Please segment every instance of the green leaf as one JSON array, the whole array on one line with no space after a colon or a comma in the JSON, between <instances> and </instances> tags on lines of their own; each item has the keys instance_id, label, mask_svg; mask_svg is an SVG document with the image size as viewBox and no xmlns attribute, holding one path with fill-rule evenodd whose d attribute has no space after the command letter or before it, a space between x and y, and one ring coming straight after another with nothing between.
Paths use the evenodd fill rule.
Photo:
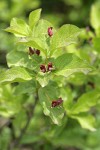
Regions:
<instances>
[{"instance_id":1,"label":"green leaf","mask_svg":"<svg viewBox=\"0 0 100 150\"><path fill-rule=\"evenodd\" d=\"M14 34L16 35L14 36L23 37L29 36L30 32L30 30L29 26L24 22L25 21L17 18L13 18L11 21L10 28L9 26L6 30L5 28L5 31L10 32Z\"/></svg>"},{"instance_id":2,"label":"green leaf","mask_svg":"<svg viewBox=\"0 0 100 150\"><path fill-rule=\"evenodd\" d=\"M32 78L28 72L23 68L19 67L17 67L9 69L4 72L3 71L0 75L0 83L6 83L17 82L21 82L31 80Z\"/></svg>"},{"instance_id":3,"label":"green leaf","mask_svg":"<svg viewBox=\"0 0 100 150\"><path fill-rule=\"evenodd\" d=\"M37 10L31 12L29 16L29 25L32 30L33 28L37 23L40 18L41 13L41 9L37 9Z\"/></svg>"},{"instance_id":4,"label":"green leaf","mask_svg":"<svg viewBox=\"0 0 100 150\"><path fill-rule=\"evenodd\" d=\"M63 87L61 87L60 91L62 99L64 100L63 107L64 105L65 111L66 109L68 114L69 112L67 111L69 111L73 104L73 93L71 89L70 90L70 86L66 86L68 87L65 86Z\"/></svg>"},{"instance_id":5,"label":"green leaf","mask_svg":"<svg viewBox=\"0 0 100 150\"><path fill-rule=\"evenodd\" d=\"M23 44L29 47L34 47L35 49L39 49L40 50L45 54L46 54L46 50L45 49L44 44L41 39L42 38L36 38L30 37L32 38L20 39L18 43L21 44Z\"/></svg>"},{"instance_id":6,"label":"green leaf","mask_svg":"<svg viewBox=\"0 0 100 150\"><path fill-rule=\"evenodd\" d=\"M22 127L23 128L24 128L27 122L28 117L27 114L26 109L23 109L23 108L19 111L17 112L19 113L17 113L15 118L14 118L12 122L13 126L15 132L14 133L17 138L19 135L20 135ZM27 98L26 97L26 99L27 99ZM24 100L25 102L25 99ZM22 105L22 107L23 107L23 106Z\"/></svg>"},{"instance_id":7,"label":"green leaf","mask_svg":"<svg viewBox=\"0 0 100 150\"><path fill-rule=\"evenodd\" d=\"M92 27L97 30L100 26L100 2L99 1L97 2L96 3L92 5L91 10L91 19L90 17L91 21L90 19Z\"/></svg>"},{"instance_id":8,"label":"green leaf","mask_svg":"<svg viewBox=\"0 0 100 150\"><path fill-rule=\"evenodd\" d=\"M30 94L36 92L36 82L33 80L32 80L25 82L21 83L20 82L18 86L16 86L15 93L16 95L16 93L21 94L29 93Z\"/></svg>"},{"instance_id":9,"label":"green leaf","mask_svg":"<svg viewBox=\"0 0 100 150\"><path fill-rule=\"evenodd\" d=\"M73 25L67 24L68 25L63 25L53 36L51 40L51 44L50 48L52 52L52 53L57 49L68 45L72 43L76 43L77 36L78 36L81 31L79 28Z\"/></svg>"},{"instance_id":10,"label":"green leaf","mask_svg":"<svg viewBox=\"0 0 100 150\"><path fill-rule=\"evenodd\" d=\"M97 104L100 99L100 91L96 89L96 90L91 91L84 94L80 97L76 103L76 105L75 103L70 111L71 114L79 114L81 112L85 112L89 110L89 109Z\"/></svg>"},{"instance_id":11,"label":"green leaf","mask_svg":"<svg viewBox=\"0 0 100 150\"><path fill-rule=\"evenodd\" d=\"M54 84L54 86L52 85L50 85L43 88L40 88L39 91L39 99L42 106L44 110L44 114L50 117L54 123L55 124L60 125L63 117L64 115L64 110L62 106L61 107L57 106L59 107L55 107L51 108L52 101L59 98L58 95L59 97L59 93L57 92L57 88Z\"/></svg>"},{"instance_id":12,"label":"green leaf","mask_svg":"<svg viewBox=\"0 0 100 150\"><path fill-rule=\"evenodd\" d=\"M10 84L6 84L8 85L0 85L0 116L6 117L10 117L19 112L21 108L21 104L22 96L17 95L16 97L13 93L13 89Z\"/></svg>"},{"instance_id":13,"label":"green leaf","mask_svg":"<svg viewBox=\"0 0 100 150\"><path fill-rule=\"evenodd\" d=\"M29 58L29 57L28 53L20 51L11 51L11 52L7 54L7 63L9 67L19 66L22 67L28 68L32 70L40 65L41 60L42 61L40 56L35 55L33 56L31 57L33 58Z\"/></svg>"},{"instance_id":14,"label":"green leaf","mask_svg":"<svg viewBox=\"0 0 100 150\"><path fill-rule=\"evenodd\" d=\"M36 77L36 79L42 87L46 87L44 86L48 85L49 81L51 80L52 82L53 78L53 74L51 73L45 73L45 74L41 72L39 72Z\"/></svg>"},{"instance_id":15,"label":"green leaf","mask_svg":"<svg viewBox=\"0 0 100 150\"><path fill-rule=\"evenodd\" d=\"M56 70L54 73L59 76L59 75L67 77L72 74L76 72L84 72L82 73L86 74L90 71L92 71L92 67L85 61L84 61L78 57L74 54L68 53L66 53L62 55L57 58L54 63L55 67L55 71Z\"/></svg>"},{"instance_id":16,"label":"green leaf","mask_svg":"<svg viewBox=\"0 0 100 150\"><path fill-rule=\"evenodd\" d=\"M42 87L45 87L49 82L49 78L46 76L38 74L36 78L36 79Z\"/></svg>"},{"instance_id":17,"label":"green leaf","mask_svg":"<svg viewBox=\"0 0 100 150\"><path fill-rule=\"evenodd\" d=\"M100 53L100 38L99 37L95 37L93 40L94 47L96 50L96 51Z\"/></svg>"},{"instance_id":18,"label":"green leaf","mask_svg":"<svg viewBox=\"0 0 100 150\"><path fill-rule=\"evenodd\" d=\"M24 134L22 139L21 140L21 144L29 144L37 142L41 140L42 138L39 134L39 137L36 133L36 135L30 134Z\"/></svg>"},{"instance_id":19,"label":"green leaf","mask_svg":"<svg viewBox=\"0 0 100 150\"><path fill-rule=\"evenodd\" d=\"M78 114L80 115L71 116L71 118L75 119L79 122L82 127L82 128L89 129L91 131L96 131L95 127L93 126L95 126L95 122L96 122L94 117L92 115L84 114Z\"/></svg>"},{"instance_id":20,"label":"green leaf","mask_svg":"<svg viewBox=\"0 0 100 150\"><path fill-rule=\"evenodd\" d=\"M28 53L27 53L20 51L12 51L8 53L7 56L7 63L9 67L19 66L26 67L28 66L29 63L30 65L31 61L30 59L29 61Z\"/></svg>"},{"instance_id":21,"label":"green leaf","mask_svg":"<svg viewBox=\"0 0 100 150\"><path fill-rule=\"evenodd\" d=\"M11 132L10 128L9 128L5 126L5 128L4 126L2 130L1 131L0 136L1 134L0 139L0 149L4 150L8 150L7 149L9 146L11 139Z\"/></svg>"}]
</instances>

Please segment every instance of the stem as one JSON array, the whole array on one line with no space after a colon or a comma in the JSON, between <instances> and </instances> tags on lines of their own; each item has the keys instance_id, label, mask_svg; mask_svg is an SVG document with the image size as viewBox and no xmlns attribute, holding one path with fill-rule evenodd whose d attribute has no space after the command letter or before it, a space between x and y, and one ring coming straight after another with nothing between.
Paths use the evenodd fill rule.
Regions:
<instances>
[{"instance_id":1,"label":"stem","mask_svg":"<svg viewBox=\"0 0 100 150\"><path fill-rule=\"evenodd\" d=\"M23 136L25 133L29 125L34 114L34 112L36 105L38 101L38 92L37 90L37 95L35 96L35 100L34 104L30 107L30 112L28 112L28 118L26 124L23 129L22 129L19 137L15 139L14 140L11 144L10 146L10 150L13 150L14 147L16 147L20 146L20 142L23 137Z\"/></svg>"}]
</instances>

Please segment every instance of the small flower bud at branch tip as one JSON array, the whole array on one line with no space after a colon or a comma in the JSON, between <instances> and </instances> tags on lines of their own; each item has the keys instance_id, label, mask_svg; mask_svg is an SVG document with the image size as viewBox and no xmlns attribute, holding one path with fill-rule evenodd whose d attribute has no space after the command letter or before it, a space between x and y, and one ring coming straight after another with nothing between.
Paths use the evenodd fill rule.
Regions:
<instances>
[{"instance_id":1,"label":"small flower bud at branch tip","mask_svg":"<svg viewBox=\"0 0 100 150\"><path fill-rule=\"evenodd\" d=\"M48 35L51 37L53 34L53 30L52 32L53 27L49 27L48 30Z\"/></svg>"}]
</instances>

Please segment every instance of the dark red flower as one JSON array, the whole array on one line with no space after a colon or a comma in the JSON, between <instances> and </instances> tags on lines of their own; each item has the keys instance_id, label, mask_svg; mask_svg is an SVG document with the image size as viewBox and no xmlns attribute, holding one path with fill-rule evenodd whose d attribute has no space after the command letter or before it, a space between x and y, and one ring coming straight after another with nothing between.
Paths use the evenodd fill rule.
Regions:
<instances>
[{"instance_id":1,"label":"dark red flower","mask_svg":"<svg viewBox=\"0 0 100 150\"><path fill-rule=\"evenodd\" d=\"M49 27L48 30L48 35L51 37L53 34L53 30L52 32L53 27Z\"/></svg>"},{"instance_id":2,"label":"dark red flower","mask_svg":"<svg viewBox=\"0 0 100 150\"><path fill-rule=\"evenodd\" d=\"M60 98L57 100L52 101L52 107L54 107L58 106L63 102L62 98Z\"/></svg>"},{"instance_id":3,"label":"dark red flower","mask_svg":"<svg viewBox=\"0 0 100 150\"><path fill-rule=\"evenodd\" d=\"M32 55L35 53L34 48L33 50L30 46L29 49L29 54Z\"/></svg>"},{"instance_id":4,"label":"dark red flower","mask_svg":"<svg viewBox=\"0 0 100 150\"><path fill-rule=\"evenodd\" d=\"M45 65L42 64L40 67L41 70L44 74L46 72L46 68Z\"/></svg>"},{"instance_id":5,"label":"dark red flower","mask_svg":"<svg viewBox=\"0 0 100 150\"><path fill-rule=\"evenodd\" d=\"M53 68L53 66L51 62L48 63L47 71L51 71Z\"/></svg>"},{"instance_id":6,"label":"dark red flower","mask_svg":"<svg viewBox=\"0 0 100 150\"><path fill-rule=\"evenodd\" d=\"M37 49L35 52L39 57L40 54L40 50Z\"/></svg>"},{"instance_id":7,"label":"dark red flower","mask_svg":"<svg viewBox=\"0 0 100 150\"><path fill-rule=\"evenodd\" d=\"M52 102L52 107L54 107L58 105L57 100L53 101Z\"/></svg>"}]
</instances>

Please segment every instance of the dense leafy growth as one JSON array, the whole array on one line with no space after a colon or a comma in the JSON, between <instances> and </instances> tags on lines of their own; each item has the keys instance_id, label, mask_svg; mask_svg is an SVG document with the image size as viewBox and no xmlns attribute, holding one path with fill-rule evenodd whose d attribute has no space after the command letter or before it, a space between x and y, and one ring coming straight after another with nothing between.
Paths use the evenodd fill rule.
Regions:
<instances>
[{"instance_id":1,"label":"dense leafy growth","mask_svg":"<svg viewBox=\"0 0 100 150\"><path fill-rule=\"evenodd\" d=\"M2 136L9 135L9 141L5 142L11 146L9 148L15 150L16 145L33 143L43 139L47 139L51 143L56 146L56 145L60 145L65 146L65 137L67 138L68 146L72 146L69 140L68 136L71 136L72 143L78 147L83 148L81 143L76 143L73 134L80 138L77 122L81 125L82 128L87 129L91 131L96 131L97 124L96 123L96 116L95 112L98 111L98 107L100 104L100 89L99 85L100 81L100 64L100 20L99 22L100 7L99 2L92 6L91 11L91 20L90 18L91 25L94 29L94 32L89 29L81 29L74 25L66 24L57 29L49 21L40 18L41 13L41 9L30 12L28 24L23 20L18 18L14 18L11 20L10 27L6 28L5 31L12 33L15 35L17 42L15 49L7 53L6 57L7 61L8 69L1 69L0 78L0 115L7 118L12 118L12 124L14 131L14 141L10 144L11 135L11 131L6 127L2 133ZM46 123L49 129L43 129L44 131L41 130L40 137L34 132L30 135L32 127L37 130L45 125ZM71 134L69 133L71 120L77 125L75 127L73 123ZM63 142L61 144L57 136L62 133L61 137ZM64 132L65 125L68 130ZM41 113L41 109L46 116L46 117ZM36 125L41 123L40 128ZM9 121L9 119L7 120L5 119L7 124ZM29 133L27 134L26 130L29 130ZM86 44L83 43L88 40ZM51 141L55 139L55 142ZM33 110L36 109L36 112ZM2 149L6 150L6 148Z\"/></svg>"}]
</instances>

